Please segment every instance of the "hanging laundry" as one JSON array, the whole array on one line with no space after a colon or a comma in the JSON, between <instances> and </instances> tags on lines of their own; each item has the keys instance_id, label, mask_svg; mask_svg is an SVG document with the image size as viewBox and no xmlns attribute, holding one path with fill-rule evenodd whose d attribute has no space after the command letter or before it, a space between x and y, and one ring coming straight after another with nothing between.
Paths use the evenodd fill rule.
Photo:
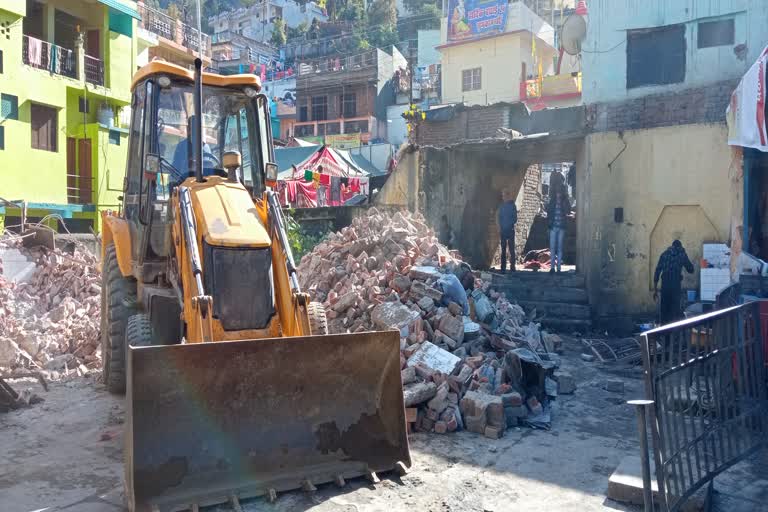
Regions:
<instances>
[{"instance_id":1,"label":"hanging laundry","mask_svg":"<svg viewBox=\"0 0 768 512\"><path fill-rule=\"evenodd\" d=\"M54 45L50 45L51 49L51 58L49 62L49 71L57 74L60 72L59 65L59 60L58 53L59 47Z\"/></svg>"},{"instance_id":2,"label":"hanging laundry","mask_svg":"<svg viewBox=\"0 0 768 512\"><path fill-rule=\"evenodd\" d=\"M310 169L306 169L304 172L304 179L306 182L310 182L313 181L313 173Z\"/></svg>"},{"instance_id":3,"label":"hanging laundry","mask_svg":"<svg viewBox=\"0 0 768 512\"><path fill-rule=\"evenodd\" d=\"M331 176L327 174L320 174L320 184L326 186L330 186L331 184Z\"/></svg>"},{"instance_id":4,"label":"hanging laundry","mask_svg":"<svg viewBox=\"0 0 768 512\"><path fill-rule=\"evenodd\" d=\"M350 178L349 183L351 192L360 192L360 178Z\"/></svg>"},{"instance_id":5,"label":"hanging laundry","mask_svg":"<svg viewBox=\"0 0 768 512\"><path fill-rule=\"evenodd\" d=\"M317 193L317 205L318 207L322 207L327 206L326 202L327 198L327 193L326 195L327 187L321 184L318 188Z\"/></svg>"},{"instance_id":6,"label":"hanging laundry","mask_svg":"<svg viewBox=\"0 0 768 512\"><path fill-rule=\"evenodd\" d=\"M341 178L337 176L332 176L330 182L330 201L333 206L337 206L341 204Z\"/></svg>"},{"instance_id":7,"label":"hanging laundry","mask_svg":"<svg viewBox=\"0 0 768 512\"><path fill-rule=\"evenodd\" d=\"M347 177L341 177L341 185L342 183L343 187L347 187L349 184L349 178Z\"/></svg>"},{"instance_id":8,"label":"hanging laundry","mask_svg":"<svg viewBox=\"0 0 768 512\"><path fill-rule=\"evenodd\" d=\"M42 41L28 36L28 58L29 64L37 66L41 66L42 60Z\"/></svg>"},{"instance_id":9,"label":"hanging laundry","mask_svg":"<svg viewBox=\"0 0 768 512\"><path fill-rule=\"evenodd\" d=\"M287 186L287 191L288 201L292 203L296 202L297 196L297 182L290 180L285 182Z\"/></svg>"}]
</instances>

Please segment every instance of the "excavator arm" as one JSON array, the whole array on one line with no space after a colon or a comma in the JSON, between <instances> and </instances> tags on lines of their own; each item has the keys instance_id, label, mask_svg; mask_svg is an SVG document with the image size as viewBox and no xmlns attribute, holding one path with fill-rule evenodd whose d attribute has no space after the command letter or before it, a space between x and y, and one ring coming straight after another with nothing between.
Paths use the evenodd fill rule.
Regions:
<instances>
[{"instance_id":1,"label":"excavator arm","mask_svg":"<svg viewBox=\"0 0 768 512\"><path fill-rule=\"evenodd\" d=\"M292 317L298 329L298 335L309 335L311 332L307 308L310 300L308 294L302 293L299 285L296 268L285 225L282 209L274 192L267 190L266 195L270 229L273 239L273 243L277 242L281 254L285 261L285 268L288 275L293 313Z\"/></svg>"},{"instance_id":2,"label":"excavator arm","mask_svg":"<svg viewBox=\"0 0 768 512\"><path fill-rule=\"evenodd\" d=\"M189 188L182 186L179 190L179 214L185 246L191 272L194 278L196 292L191 299L192 308L199 317L198 322L201 328L200 337L203 342L213 341L213 325L212 321L213 301L212 296L205 293L202 276L202 266L197 239L197 230L191 200L191 194Z\"/></svg>"}]
</instances>

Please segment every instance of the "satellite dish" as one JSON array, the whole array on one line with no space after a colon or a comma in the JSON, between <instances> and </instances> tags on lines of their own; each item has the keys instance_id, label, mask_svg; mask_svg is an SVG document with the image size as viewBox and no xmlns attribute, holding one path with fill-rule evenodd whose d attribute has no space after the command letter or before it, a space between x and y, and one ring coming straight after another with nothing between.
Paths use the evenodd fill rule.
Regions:
<instances>
[{"instance_id":1,"label":"satellite dish","mask_svg":"<svg viewBox=\"0 0 768 512\"><path fill-rule=\"evenodd\" d=\"M570 55L578 55L581 51L582 43L586 37L587 25L585 17L576 14L572 14L564 22L560 32L560 39L563 50Z\"/></svg>"}]
</instances>

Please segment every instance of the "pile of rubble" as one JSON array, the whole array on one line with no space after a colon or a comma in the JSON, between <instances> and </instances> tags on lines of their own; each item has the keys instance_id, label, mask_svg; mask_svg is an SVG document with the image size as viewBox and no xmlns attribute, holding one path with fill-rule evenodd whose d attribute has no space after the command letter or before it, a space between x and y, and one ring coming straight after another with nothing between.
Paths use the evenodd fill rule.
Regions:
<instances>
[{"instance_id":1,"label":"pile of rubble","mask_svg":"<svg viewBox=\"0 0 768 512\"><path fill-rule=\"evenodd\" d=\"M459 254L440 245L422 217L404 212L388 215L371 208L365 217L356 218L351 226L331 234L302 259L298 269L300 283L313 299L325 303L331 333L394 329L401 332L401 363L407 419L413 429L442 433L464 429L494 438L500 437L506 428L519 425L550 428L550 399L559 393L572 393L576 385L570 375L554 375L558 364L561 339L544 331L528 317L522 308L491 288L490 275L476 272L460 260Z\"/></svg>"},{"instance_id":2,"label":"pile of rubble","mask_svg":"<svg viewBox=\"0 0 768 512\"><path fill-rule=\"evenodd\" d=\"M23 248L20 237L5 237L0 240L0 248L21 251L35 266L31 275L17 283L2 274L2 262L0 262L0 372L10 375L31 370L41 370L52 380L71 373L81 375L101 365L99 341L100 336L100 295L101 279L97 258L84 248L73 245L70 251L52 250L45 247Z\"/></svg>"}]
</instances>

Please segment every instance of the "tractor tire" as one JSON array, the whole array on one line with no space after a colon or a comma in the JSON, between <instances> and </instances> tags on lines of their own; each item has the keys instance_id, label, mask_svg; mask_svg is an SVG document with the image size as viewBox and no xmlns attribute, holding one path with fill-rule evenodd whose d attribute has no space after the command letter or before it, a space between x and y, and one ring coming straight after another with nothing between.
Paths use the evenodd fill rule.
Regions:
<instances>
[{"instance_id":1,"label":"tractor tire","mask_svg":"<svg viewBox=\"0 0 768 512\"><path fill-rule=\"evenodd\" d=\"M103 372L103 380L109 392L117 394L124 394L126 385L125 334L128 318L135 312L131 302L135 302L136 284L134 280L123 276L118 266L115 247L112 243L106 248L102 271L102 296L101 325Z\"/></svg>"},{"instance_id":2,"label":"tractor tire","mask_svg":"<svg viewBox=\"0 0 768 512\"><path fill-rule=\"evenodd\" d=\"M126 350L130 346L138 347L151 346L153 341L153 334L149 316L146 314L135 314L128 319L125 336Z\"/></svg>"},{"instance_id":3,"label":"tractor tire","mask_svg":"<svg viewBox=\"0 0 768 512\"><path fill-rule=\"evenodd\" d=\"M322 303L316 302L310 302L310 303L307 309L309 318L311 335L328 335L328 327L325 309Z\"/></svg>"}]
</instances>

